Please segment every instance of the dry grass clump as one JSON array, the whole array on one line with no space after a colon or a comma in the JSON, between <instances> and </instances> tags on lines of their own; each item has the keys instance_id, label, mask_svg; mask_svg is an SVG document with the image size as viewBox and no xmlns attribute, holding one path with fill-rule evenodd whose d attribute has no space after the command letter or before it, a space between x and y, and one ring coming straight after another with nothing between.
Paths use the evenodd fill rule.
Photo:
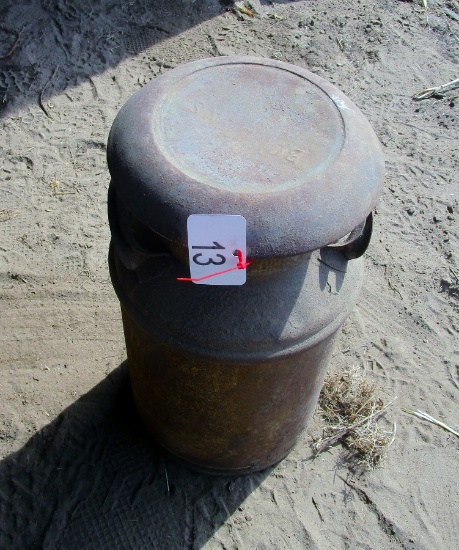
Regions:
<instances>
[{"instance_id":1,"label":"dry grass clump","mask_svg":"<svg viewBox=\"0 0 459 550\"><path fill-rule=\"evenodd\" d=\"M381 459L385 451L395 438L395 424L393 432L389 432L376 424L376 420L386 411L393 401L385 405L381 398L376 395L376 386L365 379L362 368L358 366L353 366L343 371L330 375L325 380L319 400L322 415L327 423L322 438L315 442L313 447L316 454L339 442L343 442L348 448L360 467L364 469L372 469Z\"/></svg>"}]
</instances>

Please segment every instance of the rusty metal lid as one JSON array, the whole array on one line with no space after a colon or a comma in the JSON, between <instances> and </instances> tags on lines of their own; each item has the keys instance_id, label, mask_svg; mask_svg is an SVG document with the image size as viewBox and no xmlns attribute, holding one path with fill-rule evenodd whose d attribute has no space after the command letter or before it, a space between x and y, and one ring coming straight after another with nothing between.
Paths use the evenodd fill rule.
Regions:
<instances>
[{"instance_id":1,"label":"rusty metal lid","mask_svg":"<svg viewBox=\"0 0 459 550\"><path fill-rule=\"evenodd\" d=\"M379 142L369 123L357 107L333 85L307 70L275 60L251 57L218 57L185 64L153 80L127 101L113 123L108 142L108 165L118 196L141 222L165 238L183 246L187 245L187 219L190 214L218 213L243 215L247 221L248 254L255 259L294 255L323 247L346 235L367 216L374 207L382 187L384 166Z\"/></svg>"}]
</instances>

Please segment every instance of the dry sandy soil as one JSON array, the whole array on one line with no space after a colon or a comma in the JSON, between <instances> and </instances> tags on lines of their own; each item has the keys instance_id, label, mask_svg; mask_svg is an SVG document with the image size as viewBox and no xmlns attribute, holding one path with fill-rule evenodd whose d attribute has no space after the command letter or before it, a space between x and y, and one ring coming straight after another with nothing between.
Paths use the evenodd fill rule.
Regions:
<instances>
[{"instance_id":1,"label":"dry sandy soil","mask_svg":"<svg viewBox=\"0 0 459 550\"><path fill-rule=\"evenodd\" d=\"M410 96L422 89L459 78L459 21L444 11L459 6L442 0L427 0L427 12L419 3L396 0L251 1L257 15L236 17L225 2L214 0L136 0L92 2L88 0L1 0L0 21L21 34L13 54L0 61L0 278L1 282L0 349L0 549L181 549L346 549L457 549L459 497L458 437L402 411L402 407L419 408L458 429L459 366L459 273L458 90L416 103ZM162 457L152 445L137 418L130 398L119 306L108 276L107 257L109 234L106 213L106 196L109 180L105 157L106 142L111 123L122 104L146 82L177 65L194 59L228 54L246 54L277 58L309 69L338 85L365 113L382 141L386 162L386 186L377 209L375 235L366 256L366 284L353 314L345 324L330 368L334 370L360 363L388 399L398 396L385 421L397 424L397 436L382 465L361 477L354 476L340 445L312 460L311 442L322 430L319 414L289 456L273 469L245 477L213 477L192 473ZM6 55L16 38L0 28L0 56Z\"/></svg>"}]
</instances>

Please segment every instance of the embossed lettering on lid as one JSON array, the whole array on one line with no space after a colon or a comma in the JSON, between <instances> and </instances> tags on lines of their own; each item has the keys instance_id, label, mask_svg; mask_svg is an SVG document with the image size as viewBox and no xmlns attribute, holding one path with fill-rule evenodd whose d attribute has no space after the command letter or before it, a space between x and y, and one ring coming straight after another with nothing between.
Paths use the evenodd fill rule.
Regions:
<instances>
[{"instance_id":1,"label":"embossed lettering on lid","mask_svg":"<svg viewBox=\"0 0 459 550\"><path fill-rule=\"evenodd\" d=\"M344 138L343 121L335 104L324 91L300 75L270 66L241 63L218 66L199 70L185 77L163 95L155 111L153 129L158 145L168 161L190 177L212 186L229 190L262 193L286 189L301 185L328 167L340 152Z\"/></svg>"}]
</instances>

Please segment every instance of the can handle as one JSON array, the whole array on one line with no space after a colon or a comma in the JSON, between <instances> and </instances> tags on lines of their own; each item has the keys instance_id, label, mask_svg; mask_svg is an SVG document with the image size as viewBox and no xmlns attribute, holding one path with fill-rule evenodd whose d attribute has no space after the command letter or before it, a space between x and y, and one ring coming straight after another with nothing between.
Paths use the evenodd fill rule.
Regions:
<instances>
[{"instance_id":1,"label":"can handle","mask_svg":"<svg viewBox=\"0 0 459 550\"><path fill-rule=\"evenodd\" d=\"M159 252L155 253L143 251L133 247L127 240L124 235L120 226L117 211L116 192L112 183L111 183L108 190L108 199L107 201L109 225L113 243L124 266L131 271L138 270L146 261L152 257L163 256L170 256L170 253Z\"/></svg>"},{"instance_id":2,"label":"can handle","mask_svg":"<svg viewBox=\"0 0 459 550\"><path fill-rule=\"evenodd\" d=\"M373 214L371 211L366 219L355 228L352 231L347 237L346 241L335 244L331 244L324 248L331 249L341 252L345 257L348 260L356 259L360 257L364 254L368 247L371 239L373 227Z\"/></svg>"}]
</instances>

